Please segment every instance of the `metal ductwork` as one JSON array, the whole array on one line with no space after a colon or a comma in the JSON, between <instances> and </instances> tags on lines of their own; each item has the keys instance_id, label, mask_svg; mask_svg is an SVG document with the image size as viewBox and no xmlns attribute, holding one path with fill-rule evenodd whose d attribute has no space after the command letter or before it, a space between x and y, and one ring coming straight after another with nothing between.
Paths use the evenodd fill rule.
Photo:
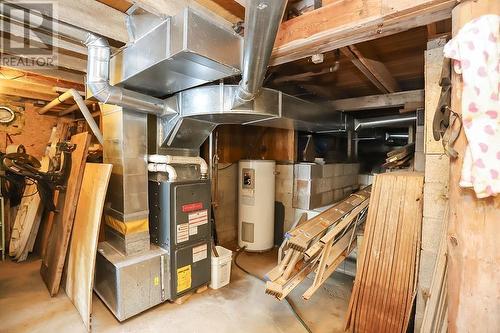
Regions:
<instances>
[{"instance_id":1,"label":"metal ductwork","mask_svg":"<svg viewBox=\"0 0 500 333\"><path fill-rule=\"evenodd\" d=\"M87 86L95 98L106 104L111 104L145 113L159 114L164 113L165 105L163 100L119 87L110 85L109 80L109 68L111 53L110 47L106 39L89 33L85 42L88 49L87 76Z\"/></svg>"},{"instance_id":2,"label":"metal ductwork","mask_svg":"<svg viewBox=\"0 0 500 333\"><path fill-rule=\"evenodd\" d=\"M413 114L401 115L396 115L383 117L379 117L360 119L355 119L354 124L354 130L358 131L369 128L390 127L407 126L415 123L417 118L416 114L414 112Z\"/></svg>"},{"instance_id":3,"label":"metal ductwork","mask_svg":"<svg viewBox=\"0 0 500 333\"><path fill-rule=\"evenodd\" d=\"M262 87L277 33L280 24L287 4L287 0L260 0L258 1L248 1L245 13L245 26L244 45L242 71L242 79L234 95L232 104L233 108L240 106L254 99Z\"/></svg>"}]
</instances>

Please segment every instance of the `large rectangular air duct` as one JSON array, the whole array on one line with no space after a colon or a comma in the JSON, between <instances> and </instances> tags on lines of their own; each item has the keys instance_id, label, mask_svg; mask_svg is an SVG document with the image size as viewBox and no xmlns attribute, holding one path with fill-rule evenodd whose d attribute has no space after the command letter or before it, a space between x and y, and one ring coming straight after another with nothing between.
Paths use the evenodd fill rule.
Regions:
<instances>
[{"instance_id":1,"label":"large rectangular air duct","mask_svg":"<svg viewBox=\"0 0 500 333\"><path fill-rule=\"evenodd\" d=\"M113 56L111 60L111 84L153 96L162 97L186 89L227 77L239 74L242 43L242 38L233 31L211 19L204 13L197 12L191 8L185 8L181 13L173 17L167 17L137 39L120 53Z\"/></svg>"}]
</instances>

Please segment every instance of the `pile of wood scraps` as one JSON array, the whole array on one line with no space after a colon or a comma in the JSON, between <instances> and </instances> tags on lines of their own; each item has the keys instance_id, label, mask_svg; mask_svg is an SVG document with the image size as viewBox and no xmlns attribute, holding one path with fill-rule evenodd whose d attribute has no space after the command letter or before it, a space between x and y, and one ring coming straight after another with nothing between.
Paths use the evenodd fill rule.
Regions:
<instances>
[{"instance_id":1,"label":"pile of wood scraps","mask_svg":"<svg viewBox=\"0 0 500 333\"><path fill-rule=\"evenodd\" d=\"M346 320L346 328L354 332L406 332L416 293L421 234L423 185L424 179L422 174L410 172L396 172L376 175L370 200L370 207L365 227L364 238L358 258L358 268Z\"/></svg>"},{"instance_id":2,"label":"pile of wood scraps","mask_svg":"<svg viewBox=\"0 0 500 333\"><path fill-rule=\"evenodd\" d=\"M59 192L56 207L58 212L54 216L53 224L50 228L47 239L47 244L43 246L46 250L43 258L40 272L44 281L48 288L51 297L58 293L70 238L74 220L78 198L85 168L85 163L90 142L90 135L87 133L81 133L71 137L71 143L76 145L76 149L72 152L72 162L70 172L64 192Z\"/></svg>"},{"instance_id":3,"label":"pile of wood scraps","mask_svg":"<svg viewBox=\"0 0 500 333\"><path fill-rule=\"evenodd\" d=\"M387 169L392 169L408 167L410 165L410 161L413 159L415 150L415 144L411 143L401 148L393 150L387 153L386 162L381 166Z\"/></svg>"},{"instance_id":4,"label":"pile of wood scraps","mask_svg":"<svg viewBox=\"0 0 500 333\"><path fill-rule=\"evenodd\" d=\"M283 249L284 256L276 267L266 274L266 292L280 300L284 298L307 277L310 273L314 273L314 282L303 295L304 299L308 300L335 270L356 246L357 233L361 228L366 216L371 190L370 186L358 192L353 194L338 204L311 219L306 221L287 233Z\"/></svg>"}]
</instances>

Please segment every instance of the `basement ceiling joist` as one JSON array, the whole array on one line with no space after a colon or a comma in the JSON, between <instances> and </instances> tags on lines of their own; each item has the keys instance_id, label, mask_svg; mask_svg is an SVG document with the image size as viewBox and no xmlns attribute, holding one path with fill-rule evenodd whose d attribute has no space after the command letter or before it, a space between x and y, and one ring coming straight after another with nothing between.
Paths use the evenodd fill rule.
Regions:
<instances>
[{"instance_id":1,"label":"basement ceiling joist","mask_svg":"<svg viewBox=\"0 0 500 333\"><path fill-rule=\"evenodd\" d=\"M288 62L362 42L408 30L416 27L425 25L451 17L451 9L457 4L456 0L410 0L398 1L376 0L353 0L349 1L337 1L318 9L314 10L282 23L276 40L271 62L273 66Z\"/></svg>"},{"instance_id":2,"label":"basement ceiling joist","mask_svg":"<svg viewBox=\"0 0 500 333\"><path fill-rule=\"evenodd\" d=\"M43 12L48 17L52 17L56 16L57 20L66 23L84 30L90 31L114 40L125 43L129 40L125 24L125 20L126 14L109 6L94 0L53 0L58 12ZM23 2L15 3L22 7L26 7Z\"/></svg>"},{"instance_id":3,"label":"basement ceiling joist","mask_svg":"<svg viewBox=\"0 0 500 333\"><path fill-rule=\"evenodd\" d=\"M416 90L386 94L366 96L332 101L328 104L332 106L337 110L347 112L351 112L375 109L393 108L403 106L409 104L415 104L422 105L424 101L424 89Z\"/></svg>"}]
</instances>

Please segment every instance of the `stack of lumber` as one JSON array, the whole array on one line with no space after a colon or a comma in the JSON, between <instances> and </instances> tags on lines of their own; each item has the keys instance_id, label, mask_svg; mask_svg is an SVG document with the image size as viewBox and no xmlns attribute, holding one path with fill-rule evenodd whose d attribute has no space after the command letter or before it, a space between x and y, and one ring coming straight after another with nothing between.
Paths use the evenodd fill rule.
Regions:
<instances>
[{"instance_id":1,"label":"stack of lumber","mask_svg":"<svg viewBox=\"0 0 500 333\"><path fill-rule=\"evenodd\" d=\"M71 168L65 190L59 192L56 199L56 203L57 213L53 214L53 219L51 225L47 225L48 230L44 254L40 271L42 278L46 285L51 296L55 296L59 290L61 280L76 211L77 204L85 168L85 163L91 138L88 133L81 133L76 135L72 136L71 141L76 147L71 156L72 160Z\"/></svg>"},{"instance_id":2,"label":"stack of lumber","mask_svg":"<svg viewBox=\"0 0 500 333\"><path fill-rule=\"evenodd\" d=\"M266 274L266 293L274 296L280 300L284 298L307 277L310 273L314 273L314 282L303 295L303 299L309 299L335 270L356 246L356 234L364 220L370 196L371 187L368 187L350 196L338 204L311 219L306 221L287 233L283 248L284 256L275 268Z\"/></svg>"},{"instance_id":3,"label":"stack of lumber","mask_svg":"<svg viewBox=\"0 0 500 333\"><path fill-rule=\"evenodd\" d=\"M411 160L413 159L415 150L415 144L411 143L401 148L393 150L387 153L386 164L385 162L382 166L388 169L401 168L409 166Z\"/></svg>"},{"instance_id":4,"label":"stack of lumber","mask_svg":"<svg viewBox=\"0 0 500 333\"><path fill-rule=\"evenodd\" d=\"M373 186L368 215L365 227L364 238L358 260L359 269L357 273L347 315L346 328L354 332L406 332L416 293L418 263L419 259L421 232L423 183L424 179L422 174L410 172L396 172L376 175Z\"/></svg>"}]
</instances>

